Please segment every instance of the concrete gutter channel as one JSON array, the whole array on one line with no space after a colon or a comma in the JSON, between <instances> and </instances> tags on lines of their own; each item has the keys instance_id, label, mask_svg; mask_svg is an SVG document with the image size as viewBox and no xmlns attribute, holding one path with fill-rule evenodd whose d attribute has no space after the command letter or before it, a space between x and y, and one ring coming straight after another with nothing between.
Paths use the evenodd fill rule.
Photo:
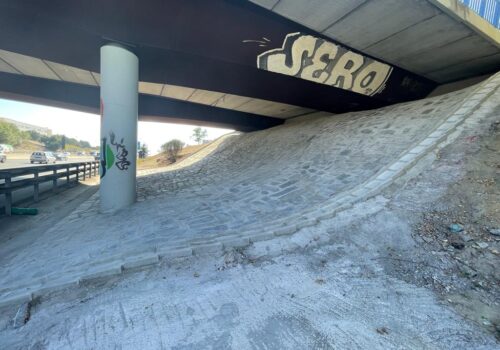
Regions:
<instances>
[{"instance_id":1,"label":"concrete gutter channel","mask_svg":"<svg viewBox=\"0 0 500 350\"><path fill-rule=\"evenodd\" d=\"M156 265L163 261L169 261L180 258L185 258L195 255L215 255L220 256L226 251L239 248L244 248L255 242L270 240L276 237L292 235L305 228L317 225L320 221L330 219L339 213L350 208L356 203L364 201L375 196L409 171L422 158L438 148L442 147L451 142L457 137L459 133L454 133L463 122L474 123L474 112L500 87L500 72L480 84L448 118L423 140L403 152L398 160L386 166L368 180L348 192L341 194L331 201L317 206L310 210L303 212L298 223L290 224L290 218L282 219L241 233L235 232L227 232L223 235L213 235L197 240L168 242L168 246L159 245L148 251L144 251L132 254L112 256L93 264L85 271L68 271L63 278L56 278L48 282L46 277L32 283L28 286L19 286L14 289L1 289L0 307L12 306L31 301L56 291L85 284L100 279L119 275L123 273Z\"/></svg>"}]
</instances>

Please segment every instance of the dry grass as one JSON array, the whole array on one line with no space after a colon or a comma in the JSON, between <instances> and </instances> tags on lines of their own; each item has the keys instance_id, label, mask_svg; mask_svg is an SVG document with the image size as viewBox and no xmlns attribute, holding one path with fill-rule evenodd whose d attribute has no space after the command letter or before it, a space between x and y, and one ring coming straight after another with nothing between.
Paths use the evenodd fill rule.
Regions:
<instances>
[{"instance_id":1,"label":"dry grass","mask_svg":"<svg viewBox=\"0 0 500 350\"><path fill-rule=\"evenodd\" d=\"M167 155L164 153L159 153L159 154L142 159L138 159L137 166L138 170L150 169L168 166L168 165L173 164L167 159ZM179 157L177 161L178 162L197 152L208 145L210 144L208 142L207 144L187 146L181 150Z\"/></svg>"},{"instance_id":2,"label":"dry grass","mask_svg":"<svg viewBox=\"0 0 500 350\"><path fill-rule=\"evenodd\" d=\"M15 147L15 151L17 152L21 152L25 151L29 152L34 151L45 150L45 145L42 143L31 140L23 140L21 144L19 146Z\"/></svg>"}]
</instances>

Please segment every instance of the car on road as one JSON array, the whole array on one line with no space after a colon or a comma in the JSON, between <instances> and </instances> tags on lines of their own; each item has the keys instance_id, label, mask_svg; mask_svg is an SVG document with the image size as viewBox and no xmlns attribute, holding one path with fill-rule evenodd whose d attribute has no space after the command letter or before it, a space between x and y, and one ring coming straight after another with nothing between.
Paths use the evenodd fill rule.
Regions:
<instances>
[{"instance_id":1,"label":"car on road","mask_svg":"<svg viewBox=\"0 0 500 350\"><path fill-rule=\"evenodd\" d=\"M36 163L45 164L52 163L56 163L56 158L51 152L41 151L36 151L31 154L30 161L31 164Z\"/></svg>"},{"instance_id":2,"label":"car on road","mask_svg":"<svg viewBox=\"0 0 500 350\"><path fill-rule=\"evenodd\" d=\"M2 163L6 162L7 158L5 153L2 151L0 151L0 163Z\"/></svg>"},{"instance_id":3,"label":"car on road","mask_svg":"<svg viewBox=\"0 0 500 350\"><path fill-rule=\"evenodd\" d=\"M65 154L66 153L55 153L54 155L57 161L67 161L68 158L67 157Z\"/></svg>"},{"instance_id":4,"label":"car on road","mask_svg":"<svg viewBox=\"0 0 500 350\"><path fill-rule=\"evenodd\" d=\"M4 153L13 152L13 150L14 150L12 146L7 144L0 144L0 152Z\"/></svg>"}]
</instances>

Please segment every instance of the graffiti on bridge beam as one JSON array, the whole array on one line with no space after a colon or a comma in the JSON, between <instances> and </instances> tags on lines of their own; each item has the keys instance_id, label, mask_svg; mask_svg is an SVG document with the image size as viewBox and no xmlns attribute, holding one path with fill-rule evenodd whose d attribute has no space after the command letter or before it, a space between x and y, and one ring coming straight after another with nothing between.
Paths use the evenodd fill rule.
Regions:
<instances>
[{"instance_id":1,"label":"graffiti on bridge beam","mask_svg":"<svg viewBox=\"0 0 500 350\"><path fill-rule=\"evenodd\" d=\"M387 81L393 70L391 66L351 51L341 46L313 36L300 33L292 33L287 35L281 48L272 49L257 56L257 65L259 69L292 76L370 96L374 95L383 91Z\"/></svg>"},{"instance_id":2,"label":"graffiti on bridge beam","mask_svg":"<svg viewBox=\"0 0 500 350\"><path fill-rule=\"evenodd\" d=\"M123 171L128 170L131 163L127 158L129 153L124 144L124 139L122 138L119 143L115 141L116 135L112 132L110 132L109 137L109 145L105 136L101 140L101 174L101 179L106 175L106 171L110 169L115 165L119 170Z\"/></svg>"}]
</instances>

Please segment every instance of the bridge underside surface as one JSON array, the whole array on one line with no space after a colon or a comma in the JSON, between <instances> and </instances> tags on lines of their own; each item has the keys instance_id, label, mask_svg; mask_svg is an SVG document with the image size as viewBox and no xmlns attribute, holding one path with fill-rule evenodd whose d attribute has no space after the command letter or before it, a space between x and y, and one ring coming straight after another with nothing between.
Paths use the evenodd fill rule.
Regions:
<instances>
[{"instance_id":1,"label":"bridge underside surface","mask_svg":"<svg viewBox=\"0 0 500 350\"><path fill-rule=\"evenodd\" d=\"M258 130L281 124L287 119L319 111L335 114L376 108L426 97L437 85L496 71L500 65L499 48L457 20L444 13L430 2L402 0L395 4L382 1L354 1L347 6L333 5L326 0L300 4L292 1L254 1L263 7L248 1L152 1L147 4L134 0L101 2L96 0L71 2L55 1L48 4L23 0L5 2L0 7L0 97L50 105L95 113L99 111L100 68L99 63L99 48L109 43L124 45L139 58L139 115L141 120L179 122L224 127L242 131Z\"/></svg>"},{"instance_id":2,"label":"bridge underside surface","mask_svg":"<svg viewBox=\"0 0 500 350\"><path fill-rule=\"evenodd\" d=\"M335 114L372 109L425 97L438 85L495 72L500 66L499 36L486 36L467 26L467 22L436 5L437 0L425 1L403 0L399 1L373 0L352 1L348 4L333 4L329 1L302 2L283 0L226 1L206 0L141 2L136 0L114 1L53 1L49 4L21 0L3 2L0 7L0 97L94 113L98 113L100 81L99 50L103 45L114 43L125 46L139 58L139 120L173 122L228 128L240 131L261 130L281 124L288 119L320 111Z\"/></svg>"}]
</instances>

